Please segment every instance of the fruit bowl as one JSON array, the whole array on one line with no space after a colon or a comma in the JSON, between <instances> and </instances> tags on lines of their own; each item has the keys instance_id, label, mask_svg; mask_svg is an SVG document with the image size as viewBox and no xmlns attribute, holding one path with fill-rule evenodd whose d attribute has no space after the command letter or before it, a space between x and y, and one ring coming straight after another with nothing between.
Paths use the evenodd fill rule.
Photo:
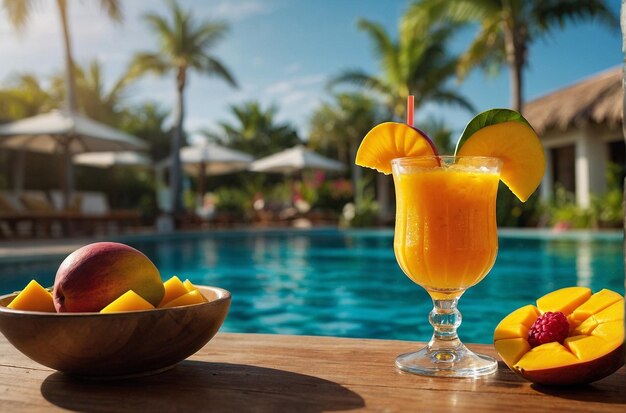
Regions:
<instances>
[{"instance_id":1,"label":"fruit bowl","mask_svg":"<svg viewBox=\"0 0 626 413\"><path fill-rule=\"evenodd\" d=\"M208 302L186 306L104 314L96 313L54 313L14 310L6 307L17 294L0 295L0 332L21 352L36 362L59 371L78 376L107 377L142 375L164 371L198 351L216 334L226 317L230 306L231 293L218 287L197 286Z\"/></svg>"}]
</instances>

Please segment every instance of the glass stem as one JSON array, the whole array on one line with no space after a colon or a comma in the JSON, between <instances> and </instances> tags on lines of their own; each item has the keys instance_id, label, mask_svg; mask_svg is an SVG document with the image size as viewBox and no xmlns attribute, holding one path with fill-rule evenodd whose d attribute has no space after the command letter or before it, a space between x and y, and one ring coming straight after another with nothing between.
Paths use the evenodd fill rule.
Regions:
<instances>
[{"instance_id":1,"label":"glass stem","mask_svg":"<svg viewBox=\"0 0 626 413\"><path fill-rule=\"evenodd\" d=\"M441 351L444 352L457 349L462 346L457 334L457 330L462 321L462 316L457 307L459 297L455 297L451 299L433 299L434 308L429 315L429 321L435 331L428 345L429 351L437 352ZM447 361L445 355L441 354L441 361Z\"/></svg>"}]
</instances>

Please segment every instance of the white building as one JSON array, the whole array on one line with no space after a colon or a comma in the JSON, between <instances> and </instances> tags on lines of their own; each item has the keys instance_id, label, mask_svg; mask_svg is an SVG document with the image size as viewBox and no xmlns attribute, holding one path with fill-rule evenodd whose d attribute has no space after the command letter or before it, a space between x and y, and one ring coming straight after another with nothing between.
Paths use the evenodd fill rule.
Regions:
<instances>
[{"instance_id":1,"label":"white building","mask_svg":"<svg viewBox=\"0 0 626 413\"><path fill-rule=\"evenodd\" d=\"M623 85L622 66L603 72L529 102L524 106L524 115L533 126L543 142L547 162L545 175L541 187L542 198L548 199L553 195L555 183L558 183L575 194L578 206L589 207L592 193L602 193L606 188L606 174L608 161L625 166L625 148L622 128L623 106Z\"/></svg>"}]
</instances>

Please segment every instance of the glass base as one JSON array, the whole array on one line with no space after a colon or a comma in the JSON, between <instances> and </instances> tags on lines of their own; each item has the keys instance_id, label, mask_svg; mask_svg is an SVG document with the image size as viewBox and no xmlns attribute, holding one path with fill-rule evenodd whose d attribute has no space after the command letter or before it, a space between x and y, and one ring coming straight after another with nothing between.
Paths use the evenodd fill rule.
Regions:
<instances>
[{"instance_id":1,"label":"glass base","mask_svg":"<svg viewBox=\"0 0 626 413\"><path fill-rule=\"evenodd\" d=\"M421 375L443 377L478 377L495 373L497 369L497 362L494 358L484 355L474 353L468 349L462 344L454 348L438 349L431 349L428 346L416 352L407 353L399 355L396 359L395 364L398 369L410 373Z\"/></svg>"}]
</instances>

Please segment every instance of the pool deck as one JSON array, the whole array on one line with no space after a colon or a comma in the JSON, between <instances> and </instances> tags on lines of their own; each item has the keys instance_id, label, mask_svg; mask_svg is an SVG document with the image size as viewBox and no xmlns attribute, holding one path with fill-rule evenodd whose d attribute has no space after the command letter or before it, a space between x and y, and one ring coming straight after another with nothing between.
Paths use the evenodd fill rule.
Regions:
<instances>
[{"instance_id":1,"label":"pool deck","mask_svg":"<svg viewBox=\"0 0 626 413\"><path fill-rule=\"evenodd\" d=\"M300 336L219 333L216 337L198 352L172 369L155 375L119 380L89 380L70 377L37 364L19 353L4 337L0 336L0 403L3 411L20 412L79 411L102 412L133 412L138 410L160 412L214 411L219 412L300 412L349 411L400 412L426 411L433 412L467 411L486 412L626 412L626 367L592 385L569 388L553 388L533 385L516 376L501 362L495 375L479 379L448 379L423 377L402 373L394 368L394 357L400 353L415 350L420 344L399 341ZM473 349L494 356L493 345L469 345Z\"/></svg>"}]
</instances>

